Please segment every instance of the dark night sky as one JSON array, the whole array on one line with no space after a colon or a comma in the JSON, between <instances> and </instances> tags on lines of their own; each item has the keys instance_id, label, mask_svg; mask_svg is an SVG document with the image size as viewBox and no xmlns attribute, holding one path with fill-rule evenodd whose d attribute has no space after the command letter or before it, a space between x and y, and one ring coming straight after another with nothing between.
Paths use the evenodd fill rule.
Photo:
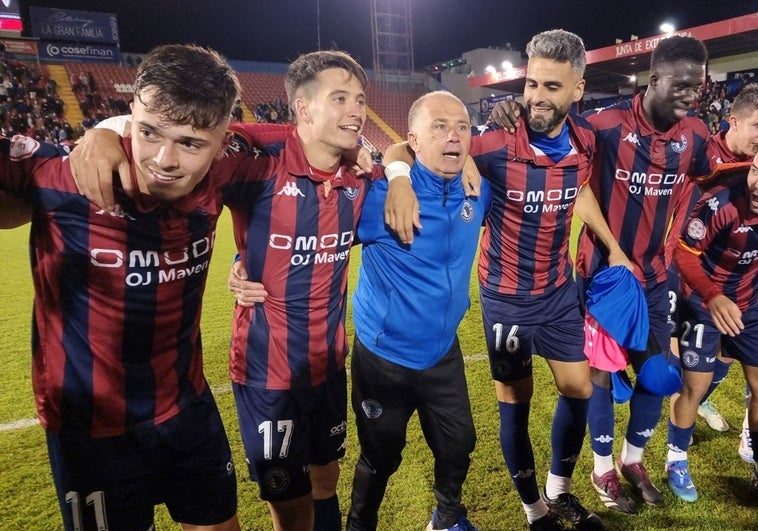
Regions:
<instances>
[{"instance_id":1,"label":"dark night sky","mask_svg":"<svg viewBox=\"0 0 758 531\"><path fill-rule=\"evenodd\" d=\"M230 58L260 61L288 62L300 54L317 48L317 28L320 28L322 48L346 49L367 66L371 66L370 1L366 0L21 0L22 15L28 22L28 5L116 13L118 17L122 52L144 52L159 44L171 42L191 42L215 48ZM415 64L417 68L460 56L461 52L481 47L501 46L508 42L521 51L532 34L548 29L564 28L582 36L588 49L612 45L616 37L628 40L631 33L644 37L659 34L659 23L670 19L679 30L758 11L758 0L411 0L412 8ZM316 6L321 10L317 25Z\"/></svg>"}]
</instances>

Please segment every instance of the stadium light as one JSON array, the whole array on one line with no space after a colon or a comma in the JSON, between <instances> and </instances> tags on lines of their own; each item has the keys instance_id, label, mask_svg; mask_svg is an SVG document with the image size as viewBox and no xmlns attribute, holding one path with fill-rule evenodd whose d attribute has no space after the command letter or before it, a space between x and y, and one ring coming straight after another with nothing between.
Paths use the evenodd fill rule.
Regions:
<instances>
[{"instance_id":1,"label":"stadium light","mask_svg":"<svg viewBox=\"0 0 758 531\"><path fill-rule=\"evenodd\" d=\"M662 33L669 34L673 33L676 29L674 25L670 22L665 22L661 24L659 29Z\"/></svg>"},{"instance_id":2,"label":"stadium light","mask_svg":"<svg viewBox=\"0 0 758 531\"><path fill-rule=\"evenodd\" d=\"M512 70L513 68L513 66L512 62L508 61L504 61L501 65L502 69L507 71L508 70Z\"/></svg>"},{"instance_id":3,"label":"stadium light","mask_svg":"<svg viewBox=\"0 0 758 531\"><path fill-rule=\"evenodd\" d=\"M636 75L630 75L629 78L629 82L631 83L635 83L637 79Z\"/></svg>"},{"instance_id":4,"label":"stadium light","mask_svg":"<svg viewBox=\"0 0 758 531\"><path fill-rule=\"evenodd\" d=\"M485 68L485 72L490 74L494 74L496 71L495 67L491 65L489 65Z\"/></svg>"}]
</instances>

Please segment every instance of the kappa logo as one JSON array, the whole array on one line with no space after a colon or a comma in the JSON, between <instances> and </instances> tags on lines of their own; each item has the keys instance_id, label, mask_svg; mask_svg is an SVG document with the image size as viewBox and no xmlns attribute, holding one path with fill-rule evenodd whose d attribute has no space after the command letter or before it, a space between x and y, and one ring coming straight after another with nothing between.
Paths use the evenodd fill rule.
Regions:
<instances>
[{"instance_id":1,"label":"kappa logo","mask_svg":"<svg viewBox=\"0 0 758 531\"><path fill-rule=\"evenodd\" d=\"M635 133L629 132L622 140L627 142L632 143L638 146L640 145L639 139Z\"/></svg>"},{"instance_id":2,"label":"kappa logo","mask_svg":"<svg viewBox=\"0 0 758 531\"><path fill-rule=\"evenodd\" d=\"M714 197L713 197L707 201L707 204L710 209L715 213L718 209L720 204L718 198Z\"/></svg>"},{"instance_id":3,"label":"kappa logo","mask_svg":"<svg viewBox=\"0 0 758 531\"><path fill-rule=\"evenodd\" d=\"M681 449L676 445L672 443L668 443L668 449L673 452L682 452L685 451Z\"/></svg>"},{"instance_id":4,"label":"kappa logo","mask_svg":"<svg viewBox=\"0 0 758 531\"><path fill-rule=\"evenodd\" d=\"M654 430L652 429L648 429L638 432L635 433L640 436L648 439L652 437Z\"/></svg>"},{"instance_id":5,"label":"kappa logo","mask_svg":"<svg viewBox=\"0 0 758 531\"><path fill-rule=\"evenodd\" d=\"M611 442L614 440L613 436L605 434L594 438L594 440L602 444L606 444Z\"/></svg>"},{"instance_id":6,"label":"kappa logo","mask_svg":"<svg viewBox=\"0 0 758 531\"><path fill-rule=\"evenodd\" d=\"M532 477L534 474L534 470L532 469L527 469L523 470L519 470L518 473L512 476L515 479L524 479Z\"/></svg>"},{"instance_id":7,"label":"kappa logo","mask_svg":"<svg viewBox=\"0 0 758 531\"><path fill-rule=\"evenodd\" d=\"M735 234L744 233L753 232L753 228L750 226L746 226L743 224L734 231Z\"/></svg>"},{"instance_id":8,"label":"kappa logo","mask_svg":"<svg viewBox=\"0 0 758 531\"><path fill-rule=\"evenodd\" d=\"M297 197L295 196L306 197L301 190L300 190L295 182L289 181L291 182L287 182L277 194L278 195L283 195L291 197Z\"/></svg>"},{"instance_id":9,"label":"kappa logo","mask_svg":"<svg viewBox=\"0 0 758 531\"><path fill-rule=\"evenodd\" d=\"M99 215L103 215L108 214L114 217L118 217L123 219L127 219L133 221L136 219L124 211L120 205L116 204L112 212L107 212L101 209L94 214Z\"/></svg>"},{"instance_id":10,"label":"kappa logo","mask_svg":"<svg viewBox=\"0 0 758 531\"><path fill-rule=\"evenodd\" d=\"M578 455L575 454L562 459L561 458L561 462L570 463L574 464L578 462Z\"/></svg>"},{"instance_id":11,"label":"kappa logo","mask_svg":"<svg viewBox=\"0 0 758 531\"><path fill-rule=\"evenodd\" d=\"M687 138L682 134L679 142L673 141L671 143L672 148L675 152L679 153L683 153L687 149L688 145Z\"/></svg>"}]
</instances>

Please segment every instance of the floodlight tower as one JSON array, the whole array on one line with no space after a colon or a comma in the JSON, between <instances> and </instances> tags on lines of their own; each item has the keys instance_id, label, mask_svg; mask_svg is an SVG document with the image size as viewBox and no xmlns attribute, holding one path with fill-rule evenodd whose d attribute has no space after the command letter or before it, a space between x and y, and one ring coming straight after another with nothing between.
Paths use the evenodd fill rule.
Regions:
<instances>
[{"instance_id":1,"label":"floodlight tower","mask_svg":"<svg viewBox=\"0 0 758 531\"><path fill-rule=\"evenodd\" d=\"M371 0L371 17L373 68L380 82L384 83L393 78L399 80L410 80L410 75L414 68L413 57L413 45L411 15L411 0Z\"/></svg>"}]
</instances>

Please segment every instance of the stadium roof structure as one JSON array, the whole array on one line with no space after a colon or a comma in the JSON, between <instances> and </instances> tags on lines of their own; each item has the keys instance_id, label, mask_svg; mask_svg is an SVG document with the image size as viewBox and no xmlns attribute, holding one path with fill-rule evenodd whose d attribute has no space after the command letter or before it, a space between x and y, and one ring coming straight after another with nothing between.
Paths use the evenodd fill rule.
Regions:
<instances>
[{"instance_id":1,"label":"stadium roof structure","mask_svg":"<svg viewBox=\"0 0 758 531\"><path fill-rule=\"evenodd\" d=\"M619 87L630 84L630 76L649 71L650 56L659 41L669 35L664 34L621 43L587 52L587 64L585 72L585 93L608 92L618 93ZM674 32L678 35L692 36L704 41L711 59L748 54L755 54L758 67L758 12L738 17ZM494 73L471 77L468 81L469 87L483 87L521 94L523 90L526 64L506 71L498 71Z\"/></svg>"}]
</instances>

